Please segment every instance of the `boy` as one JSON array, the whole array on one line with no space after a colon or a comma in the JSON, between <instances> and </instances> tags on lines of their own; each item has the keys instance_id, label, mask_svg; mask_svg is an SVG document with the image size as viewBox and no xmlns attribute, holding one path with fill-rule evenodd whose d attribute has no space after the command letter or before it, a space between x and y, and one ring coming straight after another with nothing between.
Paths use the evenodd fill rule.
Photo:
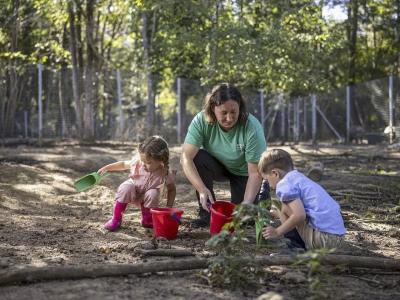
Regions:
<instances>
[{"instance_id":1,"label":"boy","mask_svg":"<svg viewBox=\"0 0 400 300\"><path fill-rule=\"evenodd\" d=\"M323 248L338 248L342 242L346 231L341 214L339 205L322 187L301 173L294 169L293 161L289 153L281 149L272 149L263 153L258 165L258 169L262 177L268 181L271 187L276 190L276 195L282 203L281 211L277 214L272 212L273 216L280 218L281 224L279 227L266 226L263 230L263 237L266 239L275 238L283 235L295 228L303 241L307 250Z\"/></svg>"}]
</instances>

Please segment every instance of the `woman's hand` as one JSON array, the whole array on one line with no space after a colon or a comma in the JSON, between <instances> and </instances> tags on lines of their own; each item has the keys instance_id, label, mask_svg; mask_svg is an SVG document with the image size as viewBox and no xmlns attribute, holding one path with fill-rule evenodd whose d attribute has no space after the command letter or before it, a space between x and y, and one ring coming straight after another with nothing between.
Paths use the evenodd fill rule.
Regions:
<instances>
[{"instance_id":1,"label":"woman's hand","mask_svg":"<svg viewBox=\"0 0 400 300\"><path fill-rule=\"evenodd\" d=\"M210 207L213 202L214 204L214 200L212 194L209 189L205 188L202 192L199 192L199 199L202 206L206 211L210 212Z\"/></svg>"},{"instance_id":2,"label":"woman's hand","mask_svg":"<svg viewBox=\"0 0 400 300\"><path fill-rule=\"evenodd\" d=\"M280 235L277 230L277 229L271 226L265 226L262 233L264 238L267 239L276 238L280 236Z\"/></svg>"}]
</instances>

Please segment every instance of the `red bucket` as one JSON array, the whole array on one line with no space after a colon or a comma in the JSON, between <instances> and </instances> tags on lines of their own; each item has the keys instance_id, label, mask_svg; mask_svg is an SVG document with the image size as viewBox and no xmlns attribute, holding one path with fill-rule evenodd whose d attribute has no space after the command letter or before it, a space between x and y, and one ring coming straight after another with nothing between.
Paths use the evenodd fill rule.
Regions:
<instances>
[{"instance_id":1,"label":"red bucket","mask_svg":"<svg viewBox=\"0 0 400 300\"><path fill-rule=\"evenodd\" d=\"M183 212L182 210L175 208L151 208L150 211L152 215L153 227L154 234L156 238L161 237L165 238L169 240L175 239L177 236L178 229Z\"/></svg>"},{"instance_id":2,"label":"red bucket","mask_svg":"<svg viewBox=\"0 0 400 300\"><path fill-rule=\"evenodd\" d=\"M224 225L229 222L233 220L232 214L235 208L235 204L225 201L216 201L212 204L211 209L210 232L211 236L219 233Z\"/></svg>"}]
</instances>

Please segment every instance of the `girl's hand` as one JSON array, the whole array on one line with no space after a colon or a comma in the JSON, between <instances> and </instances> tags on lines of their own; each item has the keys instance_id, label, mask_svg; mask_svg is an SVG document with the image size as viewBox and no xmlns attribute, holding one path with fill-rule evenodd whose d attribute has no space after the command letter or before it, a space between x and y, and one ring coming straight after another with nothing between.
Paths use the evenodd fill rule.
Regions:
<instances>
[{"instance_id":1,"label":"girl's hand","mask_svg":"<svg viewBox=\"0 0 400 300\"><path fill-rule=\"evenodd\" d=\"M271 226L265 226L262 233L264 238L267 239L275 238L279 237L279 235L277 229Z\"/></svg>"},{"instance_id":2,"label":"girl's hand","mask_svg":"<svg viewBox=\"0 0 400 300\"><path fill-rule=\"evenodd\" d=\"M211 191L206 188L200 193L199 191L199 199L202 206L206 211L210 212L210 207L213 202L214 204L214 200Z\"/></svg>"},{"instance_id":3,"label":"girl's hand","mask_svg":"<svg viewBox=\"0 0 400 300\"><path fill-rule=\"evenodd\" d=\"M99 173L101 176L104 175L108 170L107 166L105 166L101 168L96 172Z\"/></svg>"}]
</instances>

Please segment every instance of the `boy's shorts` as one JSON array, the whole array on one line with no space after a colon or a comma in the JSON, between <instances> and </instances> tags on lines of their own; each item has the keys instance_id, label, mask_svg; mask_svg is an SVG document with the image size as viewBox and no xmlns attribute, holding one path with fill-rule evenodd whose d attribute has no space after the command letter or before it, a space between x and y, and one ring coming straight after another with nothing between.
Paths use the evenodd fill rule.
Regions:
<instances>
[{"instance_id":1,"label":"boy's shorts","mask_svg":"<svg viewBox=\"0 0 400 300\"><path fill-rule=\"evenodd\" d=\"M308 223L308 219L307 219L295 228L298 232L305 244L307 250L325 248L331 249L334 248L340 248L344 238L344 236L341 236L324 232L319 231L311 227Z\"/></svg>"}]
</instances>

